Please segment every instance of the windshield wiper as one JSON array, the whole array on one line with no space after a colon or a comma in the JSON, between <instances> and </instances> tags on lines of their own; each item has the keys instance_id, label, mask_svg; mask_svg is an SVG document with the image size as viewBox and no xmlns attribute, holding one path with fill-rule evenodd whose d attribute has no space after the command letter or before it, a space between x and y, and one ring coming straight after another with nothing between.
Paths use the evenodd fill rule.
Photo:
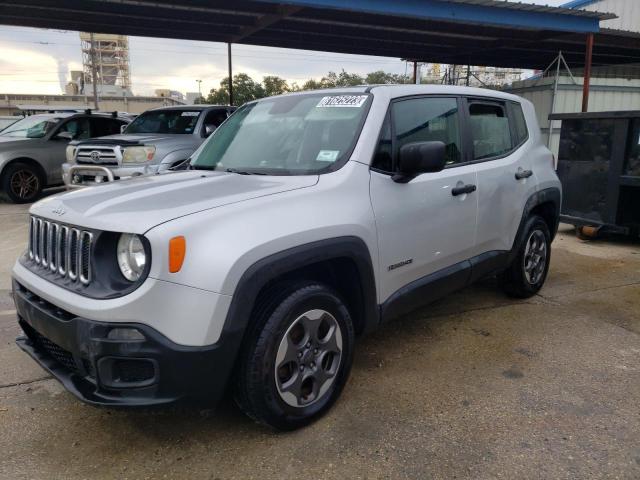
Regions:
<instances>
[{"instance_id":1,"label":"windshield wiper","mask_svg":"<svg viewBox=\"0 0 640 480\"><path fill-rule=\"evenodd\" d=\"M243 170L232 168L228 168L227 167L226 172L239 174L242 175L266 175L265 173L252 171Z\"/></svg>"},{"instance_id":2,"label":"windshield wiper","mask_svg":"<svg viewBox=\"0 0 640 480\"><path fill-rule=\"evenodd\" d=\"M214 170L215 168L214 166L202 165L194 165L190 163L188 167L188 169L193 170Z\"/></svg>"}]
</instances>

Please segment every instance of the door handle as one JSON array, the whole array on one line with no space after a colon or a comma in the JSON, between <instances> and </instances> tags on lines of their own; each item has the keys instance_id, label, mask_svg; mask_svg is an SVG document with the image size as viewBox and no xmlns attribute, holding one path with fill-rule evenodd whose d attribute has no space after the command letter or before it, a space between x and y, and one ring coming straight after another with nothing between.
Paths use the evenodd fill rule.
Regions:
<instances>
[{"instance_id":1,"label":"door handle","mask_svg":"<svg viewBox=\"0 0 640 480\"><path fill-rule=\"evenodd\" d=\"M532 176L533 174L534 173L530 170L518 170L515 174L515 179L518 180L527 178Z\"/></svg>"},{"instance_id":2,"label":"door handle","mask_svg":"<svg viewBox=\"0 0 640 480\"><path fill-rule=\"evenodd\" d=\"M459 187L454 187L451 191L453 196L457 196L462 194L466 194L474 192L476 189L476 185L470 184L469 184Z\"/></svg>"}]
</instances>

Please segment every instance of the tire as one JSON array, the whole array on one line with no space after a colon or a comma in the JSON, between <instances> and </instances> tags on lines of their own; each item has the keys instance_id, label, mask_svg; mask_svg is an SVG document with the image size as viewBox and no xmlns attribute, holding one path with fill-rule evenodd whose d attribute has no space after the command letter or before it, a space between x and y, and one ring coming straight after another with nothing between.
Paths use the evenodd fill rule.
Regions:
<instances>
[{"instance_id":1,"label":"tire","mask_svg":"<svg viewBox=\"0 0 640 480\"><path fill-rule=\"evenodd\" d=\"M345 305L334 291L319 283L302 283L273 289L265 295L256 310L253 327L249 332L240 356L236 376L234 397L240 408L254 420L279 430L293 430L308 425L328 411L339 396L348 378L353 358L354 330L350 315Z\"/></svg>"},{"instance_id":2,"label":"tire","mask_svg":"<svg viewBox=\"0 0 640 480\"><path fill-rule=\"evenodd\" d=\"M11 202L21 204L33 202L38 199L41 194L44 183L40 173L36 168L29 164L20 162L15 162L7 166L3 172L1 185L3 193Z\"/></svg>"},{"instance_id":3,"label":"tire","mask_svg":"<svg viewBox=\"0 0 640 480\"><path fill-rule=\"evenodd\" d=\"M551 250L551 239L547 223L539 216L535 215L528 218L524 228L525 233L523 243L519 245L516 257L501 277L501 283L504 290L508 295L518 298L527 298L536 294L544 284L549 269Z\"/></svg>"}]
</instances>

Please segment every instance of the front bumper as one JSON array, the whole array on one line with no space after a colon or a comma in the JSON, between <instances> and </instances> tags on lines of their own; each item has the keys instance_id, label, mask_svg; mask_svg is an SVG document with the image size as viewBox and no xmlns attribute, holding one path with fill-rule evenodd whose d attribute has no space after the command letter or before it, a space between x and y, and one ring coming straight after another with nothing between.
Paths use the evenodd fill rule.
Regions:
<instances>
[{"instance_id":1,"label":"front bumper","mask_svg":"<svg viewBox=\"0 0 640 480\"><path fill-rule=\"evenodd\" d=\"M62 167L62 175L63 181L67 189L76 189L122 179L131 178L136 176L149 175L157 173L159 169L158 165L111 166L64 163ZM100 177L100 182L95 180Z\"/></svg>"},{"instance_id":2,"label":"front bumper","mask_svg":"<svg viewBox=\"0 0 640 480\"><path fill-rule=\"evenodd\" d=\"M186 398L215 405L223 394L234 363L240 340L235 333L227 333L214 345L199 347L182 346L174 343L154 329L141 323L101 322L79 317L61 309L14 281L13 290L18 319L25 335L15 339L17 344L79 399L94 405L129 406L145 406L169 404ZM114 340L107 337L114 328L134 328L144 336L144 340Z\"/></svg>"}]
</instances>

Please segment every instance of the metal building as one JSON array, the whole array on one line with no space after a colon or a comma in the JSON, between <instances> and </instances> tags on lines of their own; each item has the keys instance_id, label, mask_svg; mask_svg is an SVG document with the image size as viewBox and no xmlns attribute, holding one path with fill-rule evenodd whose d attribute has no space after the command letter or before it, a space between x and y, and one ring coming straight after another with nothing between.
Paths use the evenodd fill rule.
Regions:
<instances>
[{"instance_id":1,"label":"metal building","mask_svg":"<svg viewBox=\"0 0 640 480\"><path fill-rule=\"evenodd\" d=\"M584 79L582 68L567 68L561 61L560 68L555 63L545 74L526 80L513 83L509 91L526 98L534 103L543 134L548 137L551 128L552 132L549 144L554 153L558 153L560 134L560 121L549 121L549 114L572 113L580 112ZM591 72L588 112L640 110L640 62L623 65L610 64L594 66ZM637 41L640 34L640 0L575 0L562 5L566 8L601 13L605 12L615 14L616 18L601 20L601 31L622 38L627 38L629 42ZM615 51L611 58L615 60Z\"/></svg>"},{"instance_id":2,"label":"metal building","mask_svg":"<svg viewBox=\"0 0 640 480\"><path fill-rule=\"evenodd\" d=\"M613 29L640 33L640 2L637 0L574 0L563 5L564 8L578 9L586 11L599 12L610 12L616 14L617 18L605 20L601 21L601 28Z\"/></svg>"}]
</instances>

